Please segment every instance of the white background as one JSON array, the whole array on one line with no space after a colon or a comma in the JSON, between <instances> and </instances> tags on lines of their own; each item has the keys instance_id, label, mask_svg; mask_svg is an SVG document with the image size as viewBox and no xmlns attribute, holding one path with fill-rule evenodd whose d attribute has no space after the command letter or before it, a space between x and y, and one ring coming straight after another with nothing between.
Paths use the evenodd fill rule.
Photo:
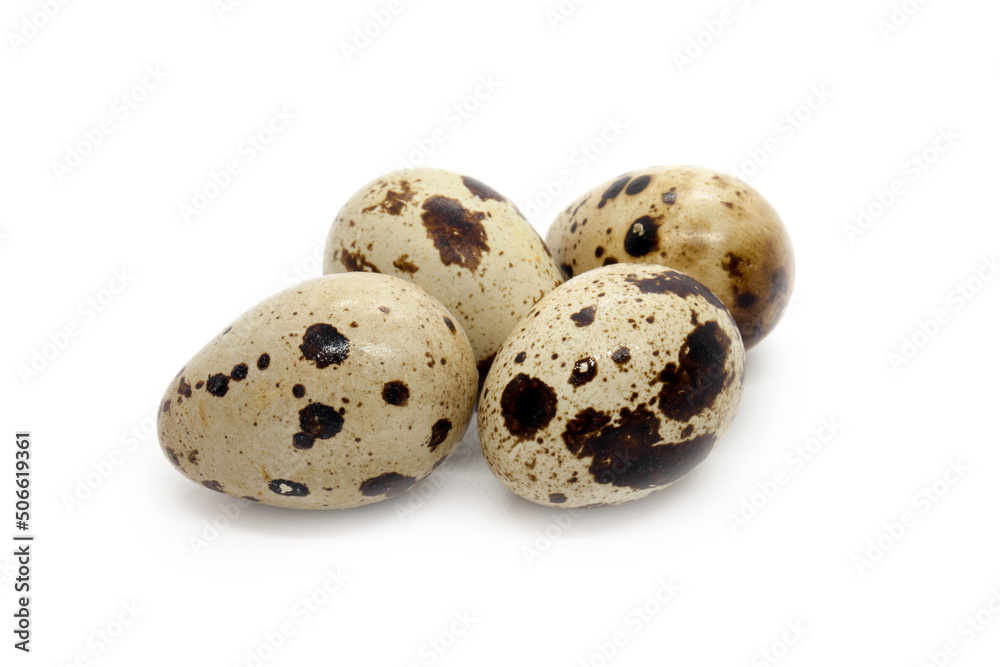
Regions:
<instances>
[{"instance_id":1,"label":"white background","mask_svg":"<svg viewBox=\"0 0 1000 667\"><path fill-rule=\"evenodd\" d=\"M555 23L552 2L411 0L356 54L343 49L388 2L340 3L249 0L226 12L211 0L153 3L101 0L60 4L49 19L34 1L5 2L0 50L0 252L4 365L0 427L5 436L0 538L13 534L13 437L17 428L33 431L33 653L13 650L13 547L1 549L3 664L159 664L254 665L336 664L763 665L925 664L934 652L940 665L994 665L1000 652L1000 457L996 427L999 281L987 263L1000 249L996 210L1000 6L989 1L908 2L893 27L891 0L658 2L591 0ZM794 239L798 268L794 302L776 331L749 354L745 398L734 426L702 467L672 488L634 504L572 514L534 506L506 491L488 472L471 431L452 463L407 495L353 512L299 513L237 503L182 479L159 451L152 426L159 396L178 368L223 326L264 296L318 273L322 239L340 206L358 187L405 159L468 172L516 200L542 234L559 209L585 190L625 171L657 164L698 164L741 173L779 209ZM196 216L181 213L231 159L241 170ZM276 109L295 117L251 158L245 142L268 125ZM102 123L111 129L94 148L85 144ZM72 151L87 153L75 167L61 168ZM860 208L873 212L855 231Z\"/></svg>"}]
</instances>

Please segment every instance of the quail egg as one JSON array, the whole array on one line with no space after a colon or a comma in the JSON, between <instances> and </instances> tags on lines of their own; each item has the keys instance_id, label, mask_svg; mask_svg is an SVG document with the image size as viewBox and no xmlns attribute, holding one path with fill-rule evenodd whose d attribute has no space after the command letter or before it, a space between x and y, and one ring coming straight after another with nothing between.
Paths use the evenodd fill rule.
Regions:
<instances>
[{"instance_id":1,"label":"quail egg","mask_svg":"<svg viewBox=\"0 0 1000 667\"><path fill-rule=\"evenodd\" d=\"M471 341L480 371L484 376L497 350L518 321L542 296L562 282L562 274L539 235L511 201L487 185L471 177L443 169L419 168L390 173L364 186L343 207L329 230L324 256L324 273L366 271L388 274L414 282L436 297L453 313Z\"/></svg>"},{"instance_id":2,"label":"quail egg","mask_svg":"<svg viewBox=\"0 0 1000 667\"><path fill-rule=\"evenodd\" d=\"M484 457L496 477L513 492L535 503L556 507L587 507L621 503L642 498L677 481L704 460L730 425L738 409L744 381L744 347L735 322L720 300L702 284L675 269L647 264L618 264L593 270L565 283L537 303L502 346L482 388L477 428Z\"/></svg>"},{"instance_id":3,"label":"quail egg","mask_svg":"<svg viewBox=\"0 0 1000 667\"><path fill-rule=\"evenodd\" d=\"M547 235L548 245L565 272L571 276L601 266L622 262L661 264L683 271L708 287L722 300L737 322L747 350L757 344L773 329L783 314L791 296L794 279L794 258L790 238L777 212L756 190L736 178L706 168L688 166L680 167L657 167L631 172L590 190L558 215Z\"/></svg>"},{"instance_id":4,"label":"quail egg","mask_svg":"<svg viewBox=\"0 0 1000 667\"><path fill-rule=\"evenodd\" d=\"M457 446L471 418L478 380L471 344L451 314L435 299L414 284L389 276L355 273L311 279L278 294L248 310L198 352L168 385L158 411L158 437L166 457L183 475L209 489L263 504L302 509L347 508L376 502L401 493L429 474Z\"/></svg>"}]
</instances>

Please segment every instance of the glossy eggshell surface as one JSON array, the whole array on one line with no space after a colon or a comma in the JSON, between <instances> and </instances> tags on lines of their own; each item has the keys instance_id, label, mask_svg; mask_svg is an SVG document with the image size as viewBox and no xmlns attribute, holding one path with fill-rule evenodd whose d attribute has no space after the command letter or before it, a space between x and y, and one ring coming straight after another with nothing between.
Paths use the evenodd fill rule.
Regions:
<instances>
[{"instance_id":1,"label":"glossy eggshell surface","mask_svg":"<svg viewBox=\"0 0 1000 667\"><path fill-rule=\"evenodd\" d=\"M304 509L347 508L375 502L399 494L430 473L458 444L471 416L478 380L471 345L448 311L425 291L403 280L371 274L347 274L313 279L271 297L246 312L198 352L171 381L160 404L157 435L165 455L182 474L210 489L268 505Z\"/></svg>"},{"instance_id":2,"label":"glossy eggshell surface","mask_svg":"<svg viewBox=\"0 0 1000 667\"><path fill-rule=\"evenodd\" d=\"M330 228L325 251L324 272L369 271L397 276L418 284L441 301L457 318L471 341L480 370L485 373L493 357L513 327L542 296L562 282L562 275L539 235L510 200L474 178L442 169L420 168L390 173L364 186L345 205Z\"/></svg>"},{"instance_id":3,"label":"glossy eggshell surface","mask_svg":"<svg viewBox=\"0 0 1000 667\"><path fill-rule=\"evenodd\" d=\"M742 395L745 353L736 323L718 299L706 287L682 273L655 265L620 264L591 271L565 283L537 304L504 345L486 379L480 399L478 425L482 451L492 471L510 490L535 503L559 507L584 507L625 502L641 498L676 481L704 460L734 419Z\"/></svg>"},{"instance_id":4,"label":"glossy eggshell surface","mask_svg":"<svg viewBox=\"0 0 1000 667\"><path fill-rule=\"evenodd\" d=\"M687 273L710 288L724 302L738 324L747 350L761 341L779 321L791 297L795 268L791 242L782 220L768 202L748 184L725 174L700 167L656 167L630 173L596 187L573 203L556 218L547 235L548 246L567 275L578 275L593 268L618 262L639 262L665 265Z\"/></svg>"}]
</instances>

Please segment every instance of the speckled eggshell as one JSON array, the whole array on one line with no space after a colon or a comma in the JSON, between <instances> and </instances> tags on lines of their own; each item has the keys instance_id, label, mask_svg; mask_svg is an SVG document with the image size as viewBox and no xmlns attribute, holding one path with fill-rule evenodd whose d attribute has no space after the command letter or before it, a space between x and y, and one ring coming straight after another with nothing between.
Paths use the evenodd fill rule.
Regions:
<instances>
[{"instance_id":1,"label":"speckled eggshell","mask_svg":"<svg viewBox=\"0 0 1000 667\"><path fill-rule=\"evenodd\" d=\"M639 262L665 265L687 273L710 288L724 302L738 324L747 350L762 340L779 321L791 297L794 278L794 258L790 238L778 214L760 194L744 182L722 173L699 167L656 167L628 173L591 190L558 215L547 235L548 245L565 272L570 276L617 262Z\"/></svg>"},{"instance_id":2,"label":"speckled eggshell","mask_svg":"<svg viewBox=\"0 0 1000 667\"><path fill-rule=\"evenodd\" d=\"M395 278L371 274L348 274L312 279L273 296L246 312L198 352L169 384L159 407L158 440L169 461L186 477L214 491L275 506L305 509L346 508L377 502L402 492L429 474L459 443L471 417L478 379L470 342L443 306L419 287Z\"/></svg>"},{"instance_id":3,"label":"speckled eggshell","mask_svg":"<svg viewBox=\"0 0 1000 667\"><path fill-rule=\"evenodd\" d=\"M742 395L745 352L735 322L717 297L703 285L676 270L654 265L620 264L601 268L572 279L540 301L506 341L486 379L480 400L478 424L482 452L496 477L511 490L534 503L557 507L586 507L620 503L642 498L678 480L704 460L734 419Z\"/></svg>"},{"instance_id":4,"label":"speckled eggshell","mask_svg":"<svg viewBox=\"0 0 1000 667\"><path fill-rule=\"evenodd\" d=\"M476 179L450 171L429 167L392 172L366 185L347 202L330 228L325 251L324 272L369 271L394 275L416 283L440 300L458 319L472 344L481 373L485 374L497 350L520 319L546 293L563 282L562 275L540 236L510 200Z\"/></svg>"}]
</instances>

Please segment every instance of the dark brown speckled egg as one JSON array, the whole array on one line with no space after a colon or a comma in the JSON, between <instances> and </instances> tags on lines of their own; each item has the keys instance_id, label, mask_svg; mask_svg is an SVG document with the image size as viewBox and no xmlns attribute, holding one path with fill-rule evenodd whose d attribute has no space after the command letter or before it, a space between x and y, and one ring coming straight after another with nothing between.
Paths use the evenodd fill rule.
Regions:
<instances>
[{"instance_id":1,"label":"dark brown speckled egg","mask_svg":"<svg viewBox=\"0 0 1000 667\"><path fill-rule=\"evenodd\" d=\"M723 173L700 167L655 167L629 173L596 187L569 206L554 221L546 238L556 260L571 277L600 266L623 262L659 264L685 272L707 286L722 300L737 322L747 350L757 344L777 325L791 297L795 270L792 245L784 224L772 206L751 186Z\"/></svg>"},{"instance_id":2,"label":"dark brown speckled egg","mask_svg":"<svg viewBox=\"0 0 1000 667\"><path fill-rule=\"evenodd\" d=\"M497 478L512 491L535 503L557 507L583 507L621 503L641 498L674 483L704 461L737 413L744 381L744 348L736 323L718 298L701 283L671 268L645 264L618 264L585 273L557 288L537 304L503 345L484 383L479 406L478 430L484 457Z\"/></svg>"}]
</instances>

